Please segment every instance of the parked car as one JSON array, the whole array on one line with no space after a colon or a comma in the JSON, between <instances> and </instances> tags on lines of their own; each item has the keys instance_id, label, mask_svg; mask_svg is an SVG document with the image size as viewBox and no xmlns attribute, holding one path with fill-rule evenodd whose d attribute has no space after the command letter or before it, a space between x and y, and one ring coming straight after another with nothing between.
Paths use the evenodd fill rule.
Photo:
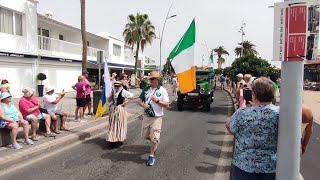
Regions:
<instances>
[{"instance_id":1,"label":"parked car","mask_svg":"<svg viewBox=\"0 0 320 180\"><path fill-rule=\"evenodd\" d=\"M186 105L195 105L199 106L203 105L207 111L210 111L210 104L213 102L214 86L212 79L213 75L209 70L197 70L196 73L196 89L190 92L182 94L179 90L177 93L178 94L177 107L180 112L181 111L183 110L183 106Z\"/></svg>"}]
</instances>

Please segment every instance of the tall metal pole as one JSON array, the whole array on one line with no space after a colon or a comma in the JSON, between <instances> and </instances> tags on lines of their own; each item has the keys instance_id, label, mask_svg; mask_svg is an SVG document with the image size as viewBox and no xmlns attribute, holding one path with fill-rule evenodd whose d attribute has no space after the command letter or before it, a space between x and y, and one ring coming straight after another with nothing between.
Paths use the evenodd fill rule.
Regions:
<instances>
[{"instance_id":1,"label":"tall metal pole","mask_svg":"<svg viewBox=\"0 0 320 180\"><path fill-rule=\"evenodd\" d=\"M160 60L159 72L161 72L162 60L161 54L162 48L162 40L164 32L165 27L167 20L176 16L177 15L173 15L169 17L169 14L171 10L173 4L172 3L167 13L163 27L160 39L160 57L159 62Z\"/></svg>"},{"instance_id":2,"label":"tall metal pole","mask_svg":"<svg viewBox=\"0 0 320 180\"><path fill-rule=\"evenodd\" d=\"M303 84L304 69L303 68L303 61L282 61L281 80L282 78L281 90L282 92L280 98L280 114L278 132L277 160L276 180L294 180L299 178L300 162L301 131L302 104ZM290 16L291 7L289 7L295 3L283 6L285 10L287 6L288 13ZM290 27L290 17L288 17L288 26L286 27ZM301 57L301 55L296 55L297 57ZM288 34L285 38L289 38ZM289 29L284 30L289 32ZM295 2L291 0L290 2Z\"/></svg>"},{"instance_id":3,"label":"tall metal pole","mask_svg":"<svg viewBox=\"0 0 320 180\"><path fill-rule=\"evenodd\" d=\"M245 35L244 30L244 26L247 24L243 23L242 22L241 28L239 32L241 33L242 40L241 41L241 52L240 57L244 56L243 55L244 48L243 45L243 36Z\"/></svg>"}]
</instances>

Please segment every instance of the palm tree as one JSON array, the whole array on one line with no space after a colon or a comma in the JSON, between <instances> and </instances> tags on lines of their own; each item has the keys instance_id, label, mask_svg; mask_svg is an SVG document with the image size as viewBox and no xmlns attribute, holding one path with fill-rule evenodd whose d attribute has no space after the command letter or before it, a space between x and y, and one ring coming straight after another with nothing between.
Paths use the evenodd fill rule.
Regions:
<instances>
[{"instance_id":1,"label":"palm tree","mask_svg":"<svg viewBox=\"0 0 320 180\"><path fill-rule=\"evenodd\" d=\"M132 47L132 49L136 46L135 64L134 73L137 77L137 66L139 54L139 52L140 48L142 53L143 52L147 43L150 45L155 37L155 29L150 20L147 14L141 14L137 13L136 15L130 14L128 17L128 22L125 26L123 34L126 45L127 44Z\"/></svg>"},{"instance_id":2,"label":"palm tree","mask_svg":"<svg viewBox=\"0 0 320 180\"><path fill-rule=\"evenodd\" d=\"M256 56L259 54L256 50L255 48L256 46L249 41L244 41L243 44L243 56L253 55ZM241 47L240 47L236 47L234 51L237 57L241 56ZM237 43L240 45L241 46L241 43Z\"/></svg>"},{"instance_id":3,"label":"palm tree","mask_svg":"<svg viewBox=\"0 0 320 180\"><path fill-rule=\"evenodd\" d=\"M86 71L87 69L87 41L86 32L85 15L85 0L80 0L81 6L81 26L82 42L82 71Z\"/></svg>"},{"instance_id":4,"label":"palm tree","mask_svg":"<svg viewBox=\"0 0 320 180\"><path fill-rule=\"evenodd\" d=\"M221 56L225 55L229 55L229 53L225 50L223 46L219 46L219 47L214 49L214 52L218 54L218 61L217 59L218 63L218 69L221 69L222 62L223 64L225 61L225 59Z\"/></svg>"}]
</instances>

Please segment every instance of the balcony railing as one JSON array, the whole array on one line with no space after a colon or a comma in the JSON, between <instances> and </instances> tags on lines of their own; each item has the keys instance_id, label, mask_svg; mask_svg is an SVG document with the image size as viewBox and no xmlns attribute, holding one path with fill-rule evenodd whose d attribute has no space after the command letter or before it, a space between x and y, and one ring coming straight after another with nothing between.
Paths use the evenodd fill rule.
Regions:
<instances>
[{"instance_id":1,"label":"balcony railing","mask_svg":"<svg viewBox=\"0 0 320 180\"><path fill-rule=\"evenodd\" d=\"M49 55L53 55L66 57L73 58L76 56L80 56L81 58L82 52L82 45L61 40L51 38L42 36L38 36L38 47L41 53ZM87 56L92 60L96 60L97 56L97 52L101 50L100 49L93 48L88 46L87 51ZM109 54L108 51L104 50L101 51L104 51L104 56L106 60L108 56L109 58Z\"/></svg>"},{"instance_id":2,"label":"balcony railing","mask_svg":"<svg viewBox=\"0 0 320 180\"><path fill-rule=\"evenodd\" d=\"M124 62L131 63L135 63L135 58L130 56L125 56L124 61Z\"/></svg>"}]
</instances>

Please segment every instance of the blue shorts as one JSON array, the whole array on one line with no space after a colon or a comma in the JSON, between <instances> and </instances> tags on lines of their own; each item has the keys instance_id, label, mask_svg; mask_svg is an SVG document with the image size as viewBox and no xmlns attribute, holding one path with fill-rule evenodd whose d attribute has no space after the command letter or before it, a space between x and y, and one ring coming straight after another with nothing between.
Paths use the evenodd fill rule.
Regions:
<instances>
[{"instance_id":1,"label":"blue shorts","mask_svg":"<svg viewBox=\"0 0 320 180\"><path fill-rule=\"evenodd\" d=\"M43 119L44 121L44 115L47 115L43 113L41 113L36 117L38 120L42 120ZM29 114L31 115L26 115L28 116L24 117L25 120L30 121L31 121L31 118L36 116L32 114Z\"/></svg>"},{"instance_id":2,"label":"blue shorts","mask_svg":"<svg viewBox=\"0 0 320 180\"><path fill-rule=\"evenodd\" d=\"M238 166L233 165L232 178L232 180L275 180L276 173L251 173L244 171L237 167Z\"/></svg>"}]
</instances>

